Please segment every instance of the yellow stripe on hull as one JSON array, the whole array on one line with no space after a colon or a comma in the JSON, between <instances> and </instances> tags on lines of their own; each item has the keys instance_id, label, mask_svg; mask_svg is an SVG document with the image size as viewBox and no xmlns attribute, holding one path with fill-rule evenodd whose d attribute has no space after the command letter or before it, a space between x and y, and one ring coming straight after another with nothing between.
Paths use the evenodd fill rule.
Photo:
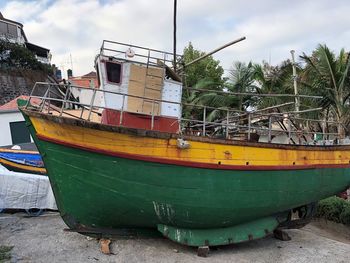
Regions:
<instances>
[{"instance_id":1,"label":"yellow stripe on hull","mask_svg":"<svg viewBox=\"0 0 350 263\"><path fill-rule=\"evenodd\" d=\"M56 122L31 116L30 118L38 135L55 140L61 141L83 147L134 155L141 155L154 158L160 158L168 160L181 161L186 161L198 163L230 165L269 166L311 165L324 164L324 165L341 164L345 165L350 163L350 152L348 149L340 150L332 150L327 151L319 149L309 150L268 148L253 146L232 145L207 142L189 141L190 145L189 149L178 149L176 139L165 139L136 136L114 132L105 131Z\"/></svg>"},{"instance_id":2,"label":"yellow stripe on hull","mask_svg":"<svg viewBox=\"0 0 350 263\"><path fill-rule=\"evenodd\" d=\"M11 166L11 167L16 168L20 170L24 170L29 172L45 174L46 173L46 169L45 168L35 167L30 166L16 163L14 162L8 161L4 159L0 158L0 164Z\"/></svg>"}]
</instances>

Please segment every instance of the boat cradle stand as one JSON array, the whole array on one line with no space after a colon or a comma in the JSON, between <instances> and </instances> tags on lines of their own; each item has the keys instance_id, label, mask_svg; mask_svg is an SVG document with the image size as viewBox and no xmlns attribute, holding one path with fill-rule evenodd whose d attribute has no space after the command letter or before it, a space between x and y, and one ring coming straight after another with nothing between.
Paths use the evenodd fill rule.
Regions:
<instances>
[{"instance_id":1,"label":"boat cradle stand","mask_svg":"<svg viewBox=\"0 0 350 263\"><path fill-rule=\"evenodd\" d=\"M166 237L173 241L189 246L198 247L198 256L206 257L209 251L209 246L213 246L234 244L262 238L267 236L273 234L274 230L279 226L280 222L276 217L266 217L246 223L230 227L211 229L192 229L180 228L173 226L169 226L162 224L157 225L158 230Z\"/></svg>"}]
</instances>

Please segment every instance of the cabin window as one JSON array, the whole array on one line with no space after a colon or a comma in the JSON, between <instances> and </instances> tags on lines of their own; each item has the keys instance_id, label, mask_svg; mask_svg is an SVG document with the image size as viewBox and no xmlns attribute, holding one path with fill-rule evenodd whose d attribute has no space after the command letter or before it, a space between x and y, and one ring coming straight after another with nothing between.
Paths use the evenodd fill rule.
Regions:
<instances>
[{"instance_id":1,"label":"cabin window","mask_svg":"<svg viewBox=\"0 0 350 263\"><path fill-rule=\"evenodd\" d=\"M106 62L107 80L112 83L117 83L117 84L121 83L121 64L117 63L110 62Z\"/></svg>"}]
</instances>

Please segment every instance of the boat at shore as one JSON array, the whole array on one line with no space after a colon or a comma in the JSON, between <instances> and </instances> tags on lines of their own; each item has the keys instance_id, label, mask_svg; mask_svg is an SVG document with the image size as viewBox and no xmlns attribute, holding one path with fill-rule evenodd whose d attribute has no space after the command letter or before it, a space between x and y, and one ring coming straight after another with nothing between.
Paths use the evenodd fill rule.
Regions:
<instances>
[{"instance_id":1,"label":"boat at shore","mask_svg":"<svg viewBox=\"0 0 350 263\"><path fill-rule=\"evenodd\" d=\"M43 162L40 155L38 151L31 151L12 149L0 148L0 164L9 170L15 172L19 172L37 174L46 174L46 170L45 170Z\"/></svg>"},{"instance_id":2,"label":"boat at shore","mask_svg":"<svg viewBox=\"0 0 350 263\"><path fill-rule=\"evenodd\" d=\"M36 84L28 101L19 101L19 105L31 134L43 159L61 216L69 228L82 234L102 236L124 233L146 233L150 231L158 231L171 240L186 245L199 247L232 244L261 238L271 234L278 228L292 226L291 213L296 209L299 213L301 225L307 222L314 210L314 204L319 200L343 191L350 186L350 145L318 143L309 140L310 133L304 133L291 125L294 116L296 120L301 119L298 112L268 114L260 111L245 113L223 108L225 119L216 121L206 121L206 114L210 107L200 106L204 118L200 120L186 119L181 115L185 104L181 101L183 89L182 79L171 68L171 53L105 40L95 61L100 85L99 89L88 88L91 96L88 103L77 100L76 92L82 87L71 85ZM272 124L278 121L287 125L287 130L278 130ZM41 99L41 106L30 105L31 98ZM281 133L287 143L273 140ZM45 89L44 96L36 96L36 89ZM265 136L266 142L253 139L257 134L261 137ZM59 97L53 89L60 89L64 95ZM256 126L257 121L265 120L265 126ZM322 131L322 139L327 135ZM297 142L303 137L303 143Z\"/></svg>"}]
</instances>

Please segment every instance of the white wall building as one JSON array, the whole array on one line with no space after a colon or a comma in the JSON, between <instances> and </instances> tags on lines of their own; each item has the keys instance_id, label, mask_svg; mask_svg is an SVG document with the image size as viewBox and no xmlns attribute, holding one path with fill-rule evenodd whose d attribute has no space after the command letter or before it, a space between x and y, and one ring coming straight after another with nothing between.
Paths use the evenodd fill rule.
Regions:
<instances>
[{"instance_id":1,"label":"white wall building","mask_svg":"<svg viewBox=\"0 0 350 263\"><path fill-rule=\"evenodd\" d=\"M18 110L16 102L18 98L26 99L26 96L21 96L1 106L0 107L0 146L4 146L16 144L26 143L33 142L33 141L27 128L23 117L19 110Z\"/></svg>"}]
</instances>

